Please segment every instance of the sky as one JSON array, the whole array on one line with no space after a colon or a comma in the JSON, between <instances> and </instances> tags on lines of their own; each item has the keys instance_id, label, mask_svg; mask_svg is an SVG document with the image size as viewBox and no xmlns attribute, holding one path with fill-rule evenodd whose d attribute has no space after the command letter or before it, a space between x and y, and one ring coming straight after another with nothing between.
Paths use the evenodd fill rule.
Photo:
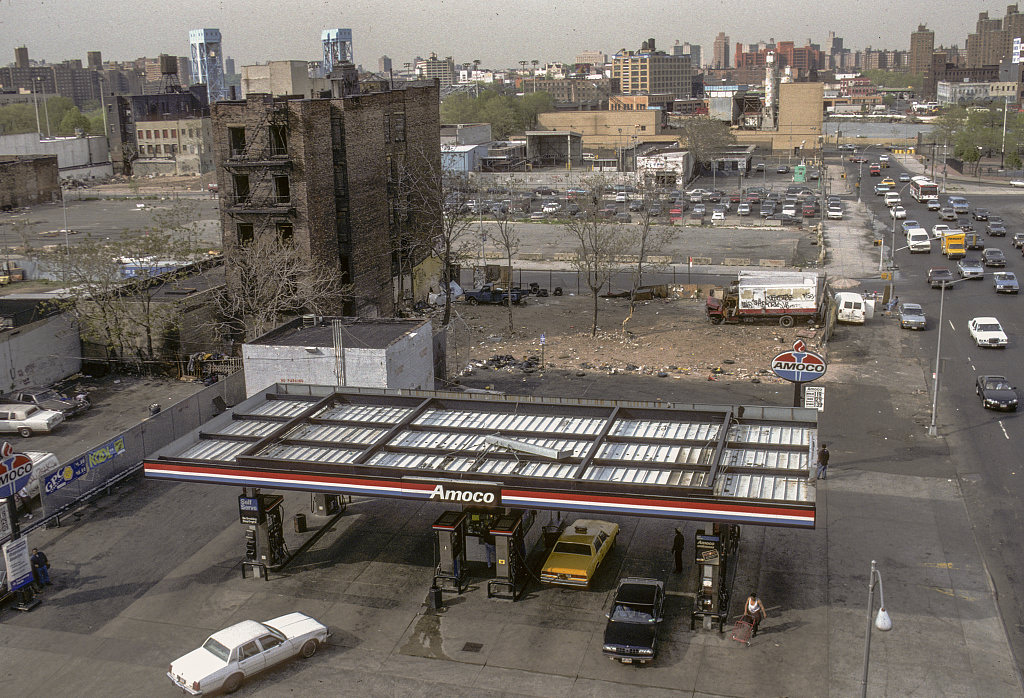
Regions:
<instances>
[{"instance_id":1,"label":"sky","mask_svg":"<svg viewBox=\"0 0 1024 698\"><path fill-rule=\"evenodd\" d=\"M480 59L482 67L504 68L518 65L518 61L569 62L582 50L638 49L642 41L654 37L657 48L669 51L676 41L702 45L705 64L711 59L713 39L722 30L730 39L730 56L736 43L793 40L800 47L809 39L826 49L828 31L835 31L847 48L909 49L909 34L922 22L935 32L936 45L963 45L981 10L1001 18L1008 3L990 4L976 0L941 2L918 0L713 0L616 0L579 0L569 3L552 0L472 0L360 2L329 0L21 0L0 0L0 66L14 61L14 47L26 44L31 58L56 62L73 58L85 59L87 50L101 50L104 60L127 60L164 53L188 56L188 30L196 28L220 28L224 55L234 58L237 66L272 60L318 60L320 32L328 28L352 28L355 61L373 71L381 54L390 56L396 68L418 56L452 56L458 64Z\"/></svg>"}]
</instances>

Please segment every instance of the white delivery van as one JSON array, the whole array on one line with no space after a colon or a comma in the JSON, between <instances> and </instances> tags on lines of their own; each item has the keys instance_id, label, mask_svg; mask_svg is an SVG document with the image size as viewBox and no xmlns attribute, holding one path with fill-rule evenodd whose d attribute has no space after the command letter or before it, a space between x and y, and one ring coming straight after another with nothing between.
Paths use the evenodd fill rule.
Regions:
<instances>
[{"instance_id":1,"label":"white delivery van","mask_svg":"<svg viewBox=\"0 0 1024 698\"><path fill-rule=\"evenodd\" d=\"M33 467L29 482L18 493L18 497L24 501L40 495L43 483L47 477L62 467L55 454L46 452L22 451L25 455L32 459Z\"/></svg>"},{"instance_id":2,"label":"white delivery van","mask_svg":"<svg viewBox=\"0 0 1024 698\"><path fill-rule=\"evenodd\" d=\"M926 229L918 227L913 228L909 228L906 232L907 247L911 253L930 253L931 249L931 244L930 237Z\"/></svg>"},{"instance_id":3,"label":"white delivery van","mask_svg":"<svg viewBox=\"0 0 1024 698\"><path fill-rule=\"evenodd\" d=\"M866 302L860 294L849 292L837 292L835 296L837 308L837 321L842 322L856 324L864 324L867 317L870 317Z\"/></svg>"}]
</instances>

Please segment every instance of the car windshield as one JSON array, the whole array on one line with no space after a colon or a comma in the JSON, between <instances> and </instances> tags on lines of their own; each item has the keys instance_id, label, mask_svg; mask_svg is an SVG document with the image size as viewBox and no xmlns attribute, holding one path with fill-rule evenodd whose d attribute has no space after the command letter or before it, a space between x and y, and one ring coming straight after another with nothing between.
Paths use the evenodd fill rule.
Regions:
<instances>
[{"instance_id":1,"label":"car windshield","mask_svg":"<svg viewBox=\"0 0 1024 698\"><path fill-rule=\"evenodd\" d=\"M577 555L590 556L592 553L590 546L584 543L578 543L562 541L558 541L554 547L553 552Z\"/></svg>"},{"instance_id":2,"label":"car windshield","mask_svg":"<svg viewBox=\"0 0 1024 698\"><path fill-rule=\"evenodd\" d=\"M1000 379L988 379L985 383L985 389L990 390L1012 390L1012 386L1004 380Z\"/></svg>"},{"instance_id":3,"label":"car windshield","mask_svg":"<svg viewBox=\"0 0 1024 698\"><path fill-rule=\"evenodd\" d=\"M615 604L610 617L612 621L640 623L648 623L654 620L649 606L636 606L625 604Z\"/></svg>"},{"instance_id":4,"label":"car windshield","mask_svg":"<svg viewBox=\"0 0 1024 698\"><path fill-rule=\"evenodd\" d=\"M1001 332L1001 326L997 323L980 323L977 327L978 331L989 332Z\"/></svg>"},{"instance_id":5,"label":"car windshield","mask_svg":"<svg viewBox=\"0 0 1024 698\"><path fill-rule=\"evenodd\" d=\"M32 393L33 397L37 400L41 401L44 400L63 400L62 396L53 390L45 390L38 392Z\"/></svg>"},{"instance_id":6,"label":"car windshield","mask_svg":"<svg viewBox=\"0 0 1024 698\"><path fill-rule=\"evenodd\" d=\"M203 644L203 649L205 649L222 661L226 663L230 655L230 650L220 642L211 637Z\"/></svg>"},{"instance_id":7,"label":"car windshield","mask_svg":"<svg viewBox=\"0 0 1024 698\"><path fill-rule=\"evenodd\" d=\"M1004 281L1016 281L1015 275L1012 273L1002 273L997 275L997 280Z\"/></svg>"},{"instance_id":8,"label":"car windshield","mask_svg":"<svg viewBox=\"0 0 1024 698\"><path fill-rule=\"evenodd\" d=\"M923 310L918 306L904 306L903 311L904 315L923 315Z\"/></svg>"}]
</instances>

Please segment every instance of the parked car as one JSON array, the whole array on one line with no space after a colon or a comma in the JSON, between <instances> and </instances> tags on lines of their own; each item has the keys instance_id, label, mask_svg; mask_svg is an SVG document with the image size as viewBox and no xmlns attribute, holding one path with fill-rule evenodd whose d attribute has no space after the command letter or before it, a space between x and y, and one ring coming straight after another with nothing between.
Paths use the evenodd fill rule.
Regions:
<instances>
[{"instance_id":1,"label":"parked car","mask_svg":"<svg viewBox=\"0 0 1024 698\"><path fill-rule=\"evenodd\" d=\"M694 205L692 211L695 216L702 217L706 214L706 206L701 203L698 204Z\"/></svg>"},{"instance_id":2,"label":"parked car","mask_svg":"<svg viewBox=\"0 0 1024 698\"><path fill-rule=\"evenodd\" d=\"M986 248L981 256L986 267L1006 267L1006 259L1002 251L996 248Z\"/></svg>"},{"instance_id":3,"label":"parked car","mask_svg":"<svg viewBox=\"0 0 1024 698\"><path fill-rule=\"evenodd\" d=\"M544 220L547 218L547 214L542 211L536 211L531 214L530 217L531 220Z\"/></svg>"},{"instance_id":4,"label":"parked car","mask_svg":"<svg viewBox=\"0 0 1024 698\"><path fill-rule=\"evenodd\" d=\"M984 267L979 259L973 258L967 258L965 257L958 262L957 267L960 278L972 278L981 279L984 275Z\"/></svg>"},{"instance_id":5,"label":"parked car","mask_svg":"<svg viewBox=\"0 0 1024 698\"><path fill-rule=\"evenodd\" d=\"M948 268L942 267L931 267L927 274L927 282L931 288L940 288L949 285L954 279L953 273Z\"/></svg>"},{"instance_id":6,"label":"parked car","mask_svg":"<svg viewBox=\"0 0 1024 698\"><path fill-rule=\"evenodd\" d=\"M971 337L978 347L984 347L1005 348L1008 344L1008 338L998 320L994 317L978 317L968 321L968 330Z\"/></svg>"},{"instance_id":7,"label":"parked car","mask_svg":"<svg viewBox=\"0 0 1024 698\"><path fill-rule=\"evenodd\" d=\"M658 628L663 619L665 593L663 580L630 577L619 580L608 614L602 648L603 653L612 659L627 664L644 664L654 659L656 652Z\"/></svg>"},{"instance_id":8,"label":"parked car","mask_svg":"<svg viewBox=\"0 0 1024 698\"><path fill-rule=\"evenodd\" d=\"M10 403L33 404L45 410L50 410L60 412L66 420L88 410L91 406L89 399L83 394L71 399L51 388L28 387L0 396L0 402Z\"/></svg>"},{"instance_id":9,"label":"parked car","mask_svg":"<svg viewBox=\"0 0 1024 698\"><path fill-rule=\"evenodd\" d=\"M295 612L262 623L250 620L243 621L211 635L202 646L175 660L170 664L167 675L178 688L193 695L199 695L221 690L226 693L235 692L246 678L298 655L307 658L312 657L330 635L327 627L307 615Z\"/></svg>"},{"instance_id":10,"label":"parked car","mask_svg":"<svg viewBox=\"0 0 1024 698\"><path fill-rule=\"evenodd\" d=\"M542 566L540 578L542 582L561 585L580 587L589 586L599 566L613 545L619 530L618 524L600 520L580 519L572 523L559 537L550 553Z\"/></svg>"},{"instance_id":11,"label":"parked car","mask_svg":"<svg viewBox=\"0 0 1024 698\"><path fill-rule=\"evenodd\" d=\"M976 393L980 398L984 408L1011 411L1017 411L1019 398L1017 390L1003 375L978 375L976 382Z\"/></svg>"},{"instance_id":12,"label":"parked car","mask_svg":"<svg viewBox=\"0 0 1024 698\"><path fill-rule=\"evenodd\" d=\"M624 212L620 212L615 215L614 219L620 223L631 223L632 219L629 213Z\"/></svg>"},{"instance_id":13,"label":"parked car","mask_svg":"<svg viewBox=\"0 0 1024 698\"><path fill-rule=\"evenodd\" d=\"M737 215L742 216L749 216L751 212L750 204L745 202L738 204L737 209Z\"/></svg>"},{"instance_id":14,"label":"parked car","mask_svg":"<svg viewBox=\"0 0 1024 698\"><path fill-rule=\"evenodd\" d=\"M1006 293L1015 294L1019 293L1019 283L1014 273L1005 271L993 272L993 285L996 293Z\"/></svg>"},{"instance_id":15,"label":"parked car","mask_svg":"<svg viewBox=\"0 0 1024 698\"><path fill-rule=\"evenodd\" d=\"M65 420L62 413L57 411L43 409L34 405L10 403L8 404L0 404L0 433L17 433L23 437L29 437L37 433L48 433Z\"/></svg>"},{"instance_id":16,"label":"parked car","mask_svg":"<svg viewBox=\"0 0 1024 698\"><path fill-rule=\"evenodd\" d=\"M712 221L725 221L725 211L717 207L713 210L711 218Z\"/></svg>"},{"instance_id":17,"label":"parked car","mask_svg":"<svg viewBox=\"0 0 1024 698\"><path fill-rule=\"evenodd\" d=\"M922 330L926 329L927 322L925 314L922 307L918 304L914 303L901 303L898 309L899 326L904 329Z\"/></svg>"},{"instance_id":18,"label":"parked car","mask_svg":"<svg viewBox=\"0 0 1024 698\"><path fill-rule=\"evenodd\" d=\"M754 167L754 171L758 173L762 173L765 172L765 163L757 163Z\"/></svg>"},{"instance_id":19,"label":"parked car","mask_svg":"<svg viewBox=\"0 0 1024 698\"><path fill-rule=\"evenodd\" d=\"M656 203L650 206L648 210L649 214L653 217L659 216L663 214L663 209L662 204Z\"/></svg>"},{"instance_id":20,"label":"parked car","mask_svg":"<svg viewBox=\"0 0 1024 698\"><path fill-rule=\"evenodd\" d=\"M644 209L644 205L642 201L638 199L635 199L630 201L628 206L628 210L632 212L639 212Z\"/></svg>"}]
</instances>

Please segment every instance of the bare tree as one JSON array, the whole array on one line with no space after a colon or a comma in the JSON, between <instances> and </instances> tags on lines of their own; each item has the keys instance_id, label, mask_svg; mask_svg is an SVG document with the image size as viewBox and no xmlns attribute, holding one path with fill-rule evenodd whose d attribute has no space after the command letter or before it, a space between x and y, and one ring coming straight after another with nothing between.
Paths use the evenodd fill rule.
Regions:
<instances>
[{"instance_id":1,"label":"bare tree","mask_svg":"<svg viewBox=\"0 0 1024 698\"><path fill-rule=\"evenodd\" d=\"M516 225L511 215L511 211L503 211L497 216L495 226L495 243L502 252L505 258L509 275L509 288L506 297L506 302L508 317L508 329L510 337L514 334L513 309L511 287L512 283L513 257L519 250L521 241L516 231Z\"/></svg>"},{"instance_id":2,"label":"bare tree","mask_svg":"<svg viewBox=\"0 0 1024 698\"><path fill-rule=\"evenodd\" d=\"M121 241L112 243L87 237L77 243L73 251L60 245L34 253L42 267L65 285L63 293L52 305L76 318L82 340L103 346L107 360L142 364L158 359L157 338L176 326L178 310L173 304L155 300L160 288L177 280L185 271L181 270L185 248L169 235L151 234L147 235L125 235Z\"/></svg>"},{"instance_id":3,"label":"bare tree","mask_svg":"<svg viewBox=\"0 0 1024 698\"><path fill-rule=\"evenodd\" d=\"M657 221L651 210L652 206L659 198L654 181L646 178L638 178L637 194L641 199L642 206L637 213L639 219L638 224L627 233L626 246L636 258L636 263L631 269L632 286L630 296L629 312L622 324L624 331L635 310L637 291L643 284L643 275L646 267L652 266L656 268L663 267L663 264L653 264L647 260L650 253L663 247L671 238L671 228L656 225Z\"/></svg>"},{"instance_id":4,"label":"bare tree","mask_svg":"<svg viewBox=\"0 0 1024 698\"><path fill-rule=\"evenodd\" d=\"M606 181L601 176L581 179L581 184L588 191L592 205L576 216L568 219L565 226L576 246L576 257L572 264L585 279L593 298L593 313L592 336L596 336L598 319L598 302L600 290L609 282L619 265L618 261L625 248L623 226L602 217L600 210L604 194L608 189Z\"/></svg>"},{"instance_id":5,"label":"bare tree","mask_svg":"<svg viewBox=\"0 0 1024 698\"><path fill-rule=\"evenodd\" d=\"M682 117L671 124L681 132L680 140L684 147L690 151L698 167L711 161L717 152L727 146L735 143L736 139L726 123L703 116Z\"/></svg>"},{"instance_id":6,"label":"bare tree","mask_svg":"<svg viewBox=\"0 0 1024 698\"><path fill-rule=\"evenodd\" d=\"M345 300L351 297L352 287L342 283L338 269L324 261L313 258L290 241L281 239L275 235L261 235L245 245L232 250L231 263L224 285L213 297L219 317L214 321L223 333L242 341L257 337L276 327L284 318L305 313L328 314L338 311Z\"/></svg>"},{"instance_id":7,"label":"bare tree","mask_svg":"<svg viewBox=\"0 0 1024 698\"><path fill-rule=\"evenodd\" d=\"M452 295L450 289L452 266L468 258L468 242L466 235L472 221L470 208L467 204L470 183L465 173L445 169L443 161L435 154L416 152L409 155L410 165L407 169L409 178L408 186L410 207L420 215L423 222L423 228L434 254L439 258L441 265L441 282L446 295L441 326L447 326L451 320Z\"/></svg>"},{"instance_id":8,"label":"bare tree","mask_svg":"<svg viewBox=\"0 0 1024 698\"><path fill-rule=\"evenodd\" d=\"M199 247L202 230L202 226L199 219L201 214L199 204L197 200L183 198L174 201L168 206L155 209L151 219L153 227L156 231L170 235L180 239L182 244L190 253Z\"/></svg>"}]
</instances>

